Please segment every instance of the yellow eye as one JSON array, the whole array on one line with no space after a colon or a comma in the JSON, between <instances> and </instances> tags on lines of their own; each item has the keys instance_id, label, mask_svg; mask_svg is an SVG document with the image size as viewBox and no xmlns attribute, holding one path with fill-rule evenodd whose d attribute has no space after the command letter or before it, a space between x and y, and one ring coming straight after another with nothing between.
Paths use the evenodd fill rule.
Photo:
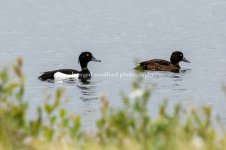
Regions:
<instances>
[{"instance_id":1,"label":"yellow eye","mask_svg":"<svg viewBox=\"0 0 226 150\"><path fill-rule=\"evenodd\" d=\"M89 54L86 55L89 56Z\"/></svg>"}]
</instances>

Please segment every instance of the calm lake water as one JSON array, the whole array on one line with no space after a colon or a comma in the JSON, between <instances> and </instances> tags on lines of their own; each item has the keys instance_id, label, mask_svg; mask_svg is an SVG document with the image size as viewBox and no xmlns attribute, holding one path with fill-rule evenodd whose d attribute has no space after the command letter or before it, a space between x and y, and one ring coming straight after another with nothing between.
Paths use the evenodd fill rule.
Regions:
<instances>
[{"instance_id":1,"label":"calm lake water","mask_svg":"<svg viewBox=\"0 0 226 150\"><path fill-rule=\"evenodd\" d=\"M53 93L58 86L67 89L64 98L69 100L64 105L68 111L82 115L83 127L88 130L93 130L95 127L95 121L100 115L99 111L101 104L99 97L99 93L106 93L112 106L117 107L121 106L120 92L129 92L131 83L134 79L131 77L119 76L128 73L134 73L133 68L135 59L142 61L155 58L167 59L168 61L172 51L179 50L183 52L185 56L191 63L181 63L182 68L188 71L179 74L163 72L150 72L148 77L145 80L145 84L154 86L154 88L149 107L150 114L154 116L158 110L158 106L167 98L171 108L176 103L182 103L187 107L205 105L212 105L214 115L220 115L224 123L226 123L226 98L222 88L226 81L226 0L176 0L172 1L166 0L87 0L24 0L6 1L0 0L0 67L8 63L13 60L18 56L22 56L24 60L24 71L26 75L26 92L25 99L29 101L31 108L29 114L31 118L36 116L35 108L45 102L45 98L48 93ZM90 62L89 67L93 74L118 74L118 76L110 77L102 77L94 76L89 84L83 84L79 82L69 83L54 83L42 82L37 79L41 72L55 69L64 68L80 69L78 62L78 55L85 50L93 53L96 58L103 61L99 63Z\"/></svg>"}]
</instances>

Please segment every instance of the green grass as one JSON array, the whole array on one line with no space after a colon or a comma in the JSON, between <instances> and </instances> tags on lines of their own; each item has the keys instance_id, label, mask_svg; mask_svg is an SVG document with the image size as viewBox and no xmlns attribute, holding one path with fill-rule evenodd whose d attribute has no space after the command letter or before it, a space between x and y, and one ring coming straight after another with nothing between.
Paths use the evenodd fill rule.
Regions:
<instances>
[{"instance_id":1,"label":"green grass","mask_svg":"<svg viewBox=\"0 0 226 150\"><path fill-rule=\"evenodd\" d=\"M167 150L201 150L209 149L217 150L226 149L226 135L223 128L218 130L213 127L211 120L213 120L210 106L204 106L198 109L200 110L192 109L188 111L178 104L174 106L173 113L167 113L167 102L164 102L159 108L159 112L156 118L151 118L148 113L147 105L150 99L151 93L151 89L143 85L141 79L136 79L131 86L131 93L122 95L123 106L118 108L109 106L108 100L105 96L101 96L102 106L100 109L101 113L100 119L96 121L97 128L97 132L93 134L89 134L82 130L81 125L80 117L75 114L70 114L60 106L63 102L63 89L56 90L54 97L52 101L48 101L41 106L37 108L37 117L33 120L28 120L27 115L29 106L28 102L23 99L25 79L22 70L22 59L18 59L15 63L0 70L0 149L9 150L32 149L30 150L63 149L68 150L72 149L95 150L116 150L120 149L139 150ZM218 134L220 130L221 134Z\"/></svg>"}]
</instances>

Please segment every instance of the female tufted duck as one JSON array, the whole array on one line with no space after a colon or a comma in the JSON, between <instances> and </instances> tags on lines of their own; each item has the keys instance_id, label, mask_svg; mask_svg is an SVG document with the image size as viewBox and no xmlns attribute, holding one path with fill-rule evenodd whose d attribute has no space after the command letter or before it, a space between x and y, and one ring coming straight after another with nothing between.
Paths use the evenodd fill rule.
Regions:
<instances>
[{"instance_id":1,"label":"female tufted duck","mask_svg":"<svg viewBox=\"0 0 226 150\"><path fill-rule=\"evenodd\" d=\"M61 79L77 79L86 80L91 78L91 76L90 72L87 67L87 65L90 61L101 62L101 61L93 57L92 53L88 52L82 52L79 57L79 60L78 60L81 66L82 70L80 71L75 70L71 69L62 69L50 71L45 72L40 76L38 77L39 79L44 81L47 80L51 80L56 79L54 80Z\"/></svg>"},{"instance_id":2,"label":"female tufted duck","mask_svg":"<svg viewBox=\"0 0 226 150\"><path fill-rule=\"evenodd\" d=\"M183 53L179 51L175 51L171 54L170 61L170 62L165 60L159 59L155 59L147 61L141 62L135 69L141 70L145 70L160 71L164 71L179 72L179 70L181 67L179 66L179 62L182 61L187 62L185 63L190 63L183 55Z\"/></svg>"}]
</instances>

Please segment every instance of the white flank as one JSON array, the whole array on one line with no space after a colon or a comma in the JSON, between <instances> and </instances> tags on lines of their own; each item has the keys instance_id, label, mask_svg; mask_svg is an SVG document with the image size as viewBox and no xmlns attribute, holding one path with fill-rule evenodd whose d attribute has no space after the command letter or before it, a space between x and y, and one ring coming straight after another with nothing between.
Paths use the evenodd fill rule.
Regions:
<instances>
[{"instance_id":1,"label":"white flank","mask_svg":"<svg viewBox=\"0 0 226 150\"><path fill-rule=\"evenodd\" d=\"M65 74L60 72L56 72L54 75L54 79L57 80L70 79L78 79L79 75L78 73L76 74Z\"/></svg>"}]
</instances>

